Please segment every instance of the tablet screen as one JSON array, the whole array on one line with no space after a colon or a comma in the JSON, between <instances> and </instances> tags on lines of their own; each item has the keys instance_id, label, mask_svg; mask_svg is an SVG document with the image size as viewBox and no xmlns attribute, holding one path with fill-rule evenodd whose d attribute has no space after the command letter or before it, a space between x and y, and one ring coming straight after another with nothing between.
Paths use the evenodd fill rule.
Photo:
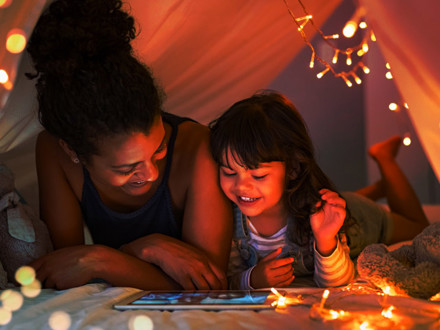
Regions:
<instances>
[{"instance_id":1,"label":"tablet screen","mask_svg":"<svg viewBox=\"0 0 440 330\"><path fill-rule=\"evenodd\" d=\"M247 305L250 304L259 305L264 304L270 292L268 291L206 291L208 292L200 291L182 291L180 292L150 292L133 301L132 304L169 304L178 305L199 304L212 305L227 304L243 304Z\"/></svg>"},{"instance_id":2,"label":"tablet screen","mask_svg":"<svg viewBox=\"0 0 440 330\"><path fill-rule=\"evenodd\" d=\"M244 309L255 309L272 308L271 304L274 299L274 295L268 290L255 291L245 290L196 290L194 291L144 291L115 305L115 309Z\"/></svg>"}]
</instances>

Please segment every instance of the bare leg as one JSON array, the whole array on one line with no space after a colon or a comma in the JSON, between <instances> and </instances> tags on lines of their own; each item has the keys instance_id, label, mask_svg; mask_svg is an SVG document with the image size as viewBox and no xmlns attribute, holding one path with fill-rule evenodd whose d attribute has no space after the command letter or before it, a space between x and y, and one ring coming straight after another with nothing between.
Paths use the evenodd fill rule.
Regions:
<instances>
[{"instance_id":1,"label":"bare leg","mask_svg":"<svg viewBox=\"0 0 440 330\"><path fill-rule=\"evenodd\" d=\"M384 180L382 179L368 186L361 188L355 192L366 197L374 201L376 201L387 196L385 196Z\"/></svg>"},{"instance_id":2,"label":"bare leg","mask_svg":"<svg viewBox=\"0 0 440 330\"><path fill-rule=\"evenodd\" d=\"M395 222L395 233L393 241L412 238L422 230L429 224L420 202L416 194L405 175L396 161L395 158L401 145L401 137L396 136L374 145L369 150L370 156L377 162L381 175L382 179L368 188L362 189L358 191L368 197L386 197L389 206Z\"/></svg>"}]
</instances>

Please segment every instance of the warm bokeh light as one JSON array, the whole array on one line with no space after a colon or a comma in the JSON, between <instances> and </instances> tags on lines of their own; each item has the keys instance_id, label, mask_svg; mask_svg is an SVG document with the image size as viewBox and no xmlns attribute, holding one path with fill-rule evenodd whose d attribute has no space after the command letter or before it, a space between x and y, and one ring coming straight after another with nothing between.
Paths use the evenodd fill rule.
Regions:
<instances>
[{"instance_id":1,"label":"warm bokeh light","mask_svg":"<svg viewBox=\"0 0 440 330\"><path fill-rule=\"evenodd\" d=\"M412 143L410 136L409 138L408 136L403 139L403 143L406 147L407 146L411 145L411 141Z\"/></svg>"},{"instance_id":2,"label":"warm bokeh light","mask_svg":"<svg viewBox=\"0 0 440 330\"><path fill-rule=\"evenodd\" d=\"M2 69L0 69L0 83L5 84L9 79L9 77L6 71Z\"/></svg>"},{"instance_id":3,"label":"warm bokeh light","mask_svg":"<svg viewBox=\"0 0 440 330\"><path fill-rule=\"evenodd\" d=\"M17 310L20 309L23 303L23 297L19 292L10 289L3 291L2 294L1 293L0 298L1 299L3 308L12 312Z\"/></svg>"},{"instance_id":4,"label":"warm bokeh light","mask_svg":"<svg viewBox=\"0 0 440 330\"><path fill-rule=\"evenodd\" d=\"M131 318L130 317L129 324L129 329L132 330L152 330L153 328L153 322L150 317L149 317L145 315L138 315Z\"/></svg>"},{"instance_id":5,"label":"warm bokeh light","mask_svg":"<svg viewBox=\"0 0 440 330\"><path fill-rule=\"evenodd\" d=\"M344 76L341 76L342 78L345 82L348 87L352 87L352 82Z\"/></svg>"},{"instance_id":6,"label":"warm bokeh light","mask_svg":"<svg viewBox=\"0 0 440 330\"><path fill-rule=\"evenodd\" d=\"M367 321L365 321L360 325L360 329L363 330L370 330L370 329L372 330L373 328L372 329Z\"/></svg>"},{"instance_id":7,"label":"warm bokeh light","mask_svg":"<svg viewBox=\"0 0 440 330\"><path fill-rule=\"evenodd\" d=\"M391 306L389 307L388 308L383 310L381 314L383 316L386 318L391 318L393 315L392 310L393 312L394 306Z\"/></svg>"},{"instance_id":8,"label":"warm bokeh light","mask_svg":"<svg viewBox=\"0 0 440 330\"><path fill-rule=\"evenodd\" d=\"M10 82L12 81L7 81L7 82L3 84L3 87L7 90L9 91L12 90L13 86L14 85Z\"/></svg>"},{"instance_id":9,"label":"warm bokeh light","mask_svg":"<svg viewBox=\"0 0 440 330\"><path fill-rule=\"evenodd\" d=\"M52 330L65 330L69 328L71 324L71 319L69 315L65 312L61 311L57 311L53 313L52 313L48 321L49 325Z\"/></svg>"},{"instance_id":10,"label":"warm bokeh light","mask_svg":"<svg viewBox=\"0 0 440 330\"><path fill-rule=\"evenodd\" d=\"M392 69L390 68L390 64L387 62L385 65L388 70Z\"/></svg>"},{"instance_id":11,"label":"warm bokeh light","mask_svg":"<svg viewBox=\"0 0 440 330\"><path fill-rule=\"evenodd\" d=\"M396 111L398 109L398 105L397 104L393 102L394 103L390 103L389 106L389 110L394 111Z\"/></svg>"},{"instance_id":12,"label":"warm bokeh light","mask_svg":"<svg viewBox=\"0 0 440 330\"><path fill-rule=\"evenodd\" d=\"M29 298L33 298L39 295L41 291L41 283L36 278L33 282L27 285L23 285L21 288L21 291L24 296Z\"/></svg>"},{"instance_id":13,"label":"warm bokeh light","mask_svg":"<svg viewBox=\"0 0 440 330\"><path fill-rule=\"evenodd\" d=\"M389 71L387 73L386 71L385 77L388 79L393 79L392 73Z\"/></svg>"},{"instance_id":14,"label":"warm bokeh light","mask_svg":"<svg viewBox=\"0 0 440 330\"><path fill-rule=\"evenodd\" d=\"M405 101L404 106L405 108L409 110L409 107L407 103Z\"/></svg>"},{"instance_id":15,"label":"warm bokeh light","mask_svg":"<svg viewBox=\"0 0 440 330\"><path fill-rule=\"evenodd\" d=\"M6 42L6 49L10 52L15 54L19 53L23 51L26 45L26 39L25 35L23 31L19 29L12 29L8 34Z\"/></svg>"},{"instance_id":16,"label":"warm bokeh light","mask_svg":"<svg viewBox=\"0 0 440 330\"><path fill-rule=\"evenodd\" d=\"M349 67L352 63L351 54L352 53L348 53L347 56L346 63Z\"/></svg>"},{"instance_id":17,"label":"warm bokeh light","mask_svg":"<svg viewBox=\"0 0 440 330\"><path fill-rule=\"evenodd\" d=\"M352 21L348 21L344 27L342 31L343 35L347 38L349 38L353 37L357 29L357 25L356 22Z\"/></svg>"},{"instance_id":18,"label":"warm bokeh light","mask_svg":"<svg viewBox=\"0 0 440 330\"><path fill-rule=\"evenodd\" d=\"M335 52L335 53L332 59L332 63L336 64L338 60L339 49L338 51L338 48Z\"/></svg>"},{"instance_id":19,"label":"warm bokeh light","mask_svg":"<svg viewBox=\"0 0 440 330\"><path fill-rule=\"evenodd\" d=\"M12 315L11 311L8 310L4 308L0 307L0 326L8 324L11 320L12 319Z\"/></svg>"},{"instance_id":20,"label":"warm bokeh light","mask_svg":"<svg viewBox=\"0 0 440 330\"><path fill-rule=\"evenodd\" d=\"M368 28L367 27L367 23L364 21L363 21L359 23L359 27L362 29Z\"/></svg>"},{"instance_id":21,"label":"warm bokeh light","mask_svg":"<svg viewBox=\"0 0 440 330\"><path fill-rule=\"evenodd\" d=\"M36 274L34 269L32 267L28 266L23 266L19 268L18 268L15 274L15 277L16 281L22 285L28 285L32 283L35 279Z\"/></svg>"},{"instance_id":22,"label":"warm bokeh light","mask_svg":"<svg viewBox=\"0 0 440 330\"><path fill-rule=\"evenodd\" d=\"M317 74L317 78L320 79L326 74L324 73L326 73L331 69L328 67L322 71L321 72Z\"/></svg>"},{"instance_id":23,"label":"warm bokeh light","mask_svg":"<svg viewBox=\"0 0 440 330\"><path fill-rule=\"evenodd\" d=\"M11 4L12 0L0 0L0 8L5 8L9 6Z\"/></svg>"}]
</instances>

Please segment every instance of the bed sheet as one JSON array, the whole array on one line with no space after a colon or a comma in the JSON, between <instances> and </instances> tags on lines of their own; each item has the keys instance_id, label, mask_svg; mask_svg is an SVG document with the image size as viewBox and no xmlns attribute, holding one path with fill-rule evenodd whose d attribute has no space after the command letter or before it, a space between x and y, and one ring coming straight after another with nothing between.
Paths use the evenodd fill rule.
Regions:
<instances>
[{"instance_id":1,"label":"bed sheet","mask_svg":"<svg viewBox=\"0 0 440 330\"><path fill-rule=\"evenodd\" d=\"M13 312L10 321L0 329L164 329L321 329L440 329L440 302L433 302L406 297L387 296L380 293L365 282L357 282L349 286L331 289L328 297L324 302L323 289L313 288L301 288L287 289L287 307L266 311L180 311L118 311L111 308L115 302L139 291L138 289L121 287L112 287L102 283L85 285L80 287L61 291L44 288L36 298L24 298L22 306ZM4 297L6 289L1 293ZM20 292L17 288L14 292ZM322 302L324 308L320 308Z\"/></svg>"}]
</instances>

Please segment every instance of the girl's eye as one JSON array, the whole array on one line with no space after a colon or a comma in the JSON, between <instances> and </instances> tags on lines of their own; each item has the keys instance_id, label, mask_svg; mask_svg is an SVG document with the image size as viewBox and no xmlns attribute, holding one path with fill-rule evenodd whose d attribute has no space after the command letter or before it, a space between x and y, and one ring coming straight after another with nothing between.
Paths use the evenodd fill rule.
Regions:
<instances>
[{"instance_id":1,"label":"girl's eye","mask_svg":"<svg viewBox=\"0 0 440 330\"><path fill-rule=\"evenodd\" d=\"M227 177L231 177L237 174L234 172L227 172L224 170L223 170L221 171L223 175Z\"/></svg>"},{"instance_id":2,"label":"girl's eye","mask_svg":"<svg viewBox=\"0 0 440 330\"><path fill-rule=\"evenodd\" d=\"M265 178L267 175L267 174L259 176L253 175L252 177L257 180L261 180Z\"/></svg>"}]
</instances>

